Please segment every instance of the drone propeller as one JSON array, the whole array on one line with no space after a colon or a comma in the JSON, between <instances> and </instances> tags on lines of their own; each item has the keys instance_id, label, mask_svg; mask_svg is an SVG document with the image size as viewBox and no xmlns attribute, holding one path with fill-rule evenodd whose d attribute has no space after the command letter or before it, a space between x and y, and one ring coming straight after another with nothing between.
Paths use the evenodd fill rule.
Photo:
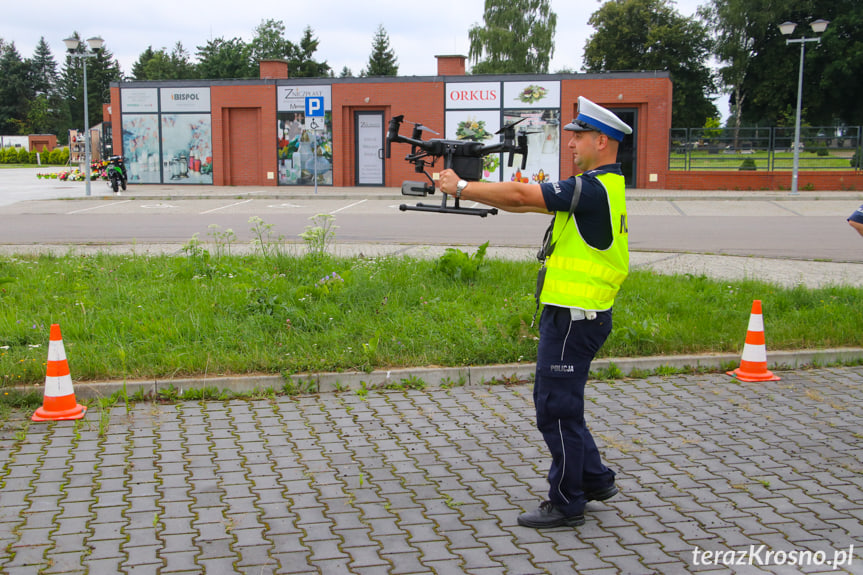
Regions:
<instances>
[{"instance_id":1,"label":"drone propeller","mask_svg":"<svg viewBox=\"0 0 863 575\"><path fill-rule=\"evenodd\" d=\"M432 129L420 123L408 121L408 123L410 123L414 125L414 130L429 132L436 135L439 135L439 133Z\"/></svg>"},{"instance_id":2,"label":"drone propeller","mask_svg":"<svg viewBox=\"0 0 863 575\"><path fill-rule=\"evenodd\" d=\"M496 134L500 134L505 132L508 130L512 129L513 127L526 120L528 118L521 118L521 119L506 125L494 133Z\"/></svg>"}]
</instances>

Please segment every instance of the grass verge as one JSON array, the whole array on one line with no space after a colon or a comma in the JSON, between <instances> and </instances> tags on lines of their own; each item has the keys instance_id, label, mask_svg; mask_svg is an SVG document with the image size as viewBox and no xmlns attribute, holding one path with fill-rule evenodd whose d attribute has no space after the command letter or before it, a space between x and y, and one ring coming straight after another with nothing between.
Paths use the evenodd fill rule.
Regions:
<instances>
[{"instance_id":1,"label":"grass verge","mask_svg":"<svg viewBox=\"0 0 863 575\"><path fill-rule=\"evenodd\" d=\"M472 256L454 249L435 261L406 258L334 258L319 250L302 257L271 248L256 255L238 256L223 248L214 255L191 241L183 256L117 255L14 256L0 258L0 387L44 382L49 324L60 323L70 368L76 381L249 374L388 369L405 366L453 366L535 361L537 330L531 324L536 263L485 259L483 248ZM763 300L766 338L770 349L822 348L863 345L863 314L858 306L863 290L854 287L786 288L755 281L716 281L703 276L663 276L647 271L633 271L616 300L613 332L600 357L631 357L670 354L742 351L753 299Z\"/></svg>"}]
</instances>

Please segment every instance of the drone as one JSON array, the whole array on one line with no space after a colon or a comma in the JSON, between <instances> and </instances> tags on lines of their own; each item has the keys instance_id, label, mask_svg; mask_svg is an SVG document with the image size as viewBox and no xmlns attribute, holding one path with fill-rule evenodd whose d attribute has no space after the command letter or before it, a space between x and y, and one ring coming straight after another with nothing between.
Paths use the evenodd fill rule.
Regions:
<instances>
[{"instance_id":1,"label":"drone","mask_svg":"<svg viewBox=\"0 0 863 575\"><path fill-rule=\"evenodd\" d=\"M424 174L428 181L404 181L401 188L402 195L424 197L435 192L435 181L426 168L434 166L438 158L444 158L443 169L453 169L459 177L467 181L479 181L482 174L484 156L496 153L508 152L508 166L512 167L515 154L521 154L522 158L521 168L525 170L528 150L527 132L521 131L517 134L515 127L525 119L518 120L505 126L495 133L503 136L499 142L487 145L470 140L422 139L423 132L438 133L422 124L410 122L414 125L411 137L400 136L399 132L401 125L405 120L403 115L397 115L390 120L386 138L386 157L390 159L392 143L405 143L411 145L411 151L404 159L415 165L415 172ZM459 199L455 198L455 204L451 207L447 205L448 196L443 193L440 205L432 205L420 203L413 205L403 204L398 208L402 211L418 211L481 216L498 214L497 208L468 208L459 206Z\"/></svg>"}]
</instances>

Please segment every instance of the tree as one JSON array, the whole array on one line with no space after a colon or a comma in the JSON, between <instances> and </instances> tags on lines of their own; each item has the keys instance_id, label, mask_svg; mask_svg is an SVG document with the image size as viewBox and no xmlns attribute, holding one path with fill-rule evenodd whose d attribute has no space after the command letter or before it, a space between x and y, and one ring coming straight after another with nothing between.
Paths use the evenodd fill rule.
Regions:
<instances>
[{"instance_id":1,"label":"tree","mask_svg":"<svg viewBox=\"0 0 863 575\"><path fill-rule=\"evenodd\" d=\"M35 94L45 94L56 93L59 77L57 69L57 64L43 35L40 39L34 52L34 55L30 62L31 86Z\"/></svg>"},{"instance_id":2,"label":"tree","mask_svg":"<svg viewBox=\"0 0 863 575\"><path fill-rule=\"evenodd\" d=\"M131 69L135 80L168 80L197 78L197 72L195 66L190 61L190 57L181 42L177 42L169 55L164 47L155 52L150 45L139 57Z\"/></svg>"},{"instance_id":3,"label":"tree","mask_svg":"<svg viewBox=\"0 0 863 575\"><path fill-rule=\"evenodd\" d=\"M754 56L757 39L762 36L771 12L762 0L711 0L709 4L699 7L699 15L703 17L712 33L712 51L719 62L718 74L722 90L730 94L731 118L734 128L734 145L736 149L743 116L742 111L748 95L743 87L746 73Z\"/></svg>"},{"instance_id":4,"label":"tree","mask_svg":"<svg viewBox=\"0 0 863 575\"><path fill-rule=\"evenodd\" d=\"M704 125L706 119L717 115L717 110L710 97L717 90L711 72L705 63L709 57L710 40L705 26L696 19L682 17L667 0L609 0L593 13L588 21L596 30L586 43L584 51L584 70L590 72L598 72L620 70L667 70L673 83L672 127L691 127Z\"/></svg>"},{"instance_id":5,"label":"tree","mask_svg":"<svg viewBox=\"0 0 863 575\"><path fill-rule=\"evenodd\" d=\"M101 123L103 118L102 105L110 101L110 83L120 81L122 77L119 64L108 49L104 45L94 56L86 58L87 73L88 121L91 127ZM65 126L58 126L58 135L71 128L83 129L84 125L83 117L84 113L83 92L83 58L76 58L68 55L61 75L60 90L63 100L68 103L69 121ZM75 52L80 53L84 51L85 47L80 45ZM76 31L72 36L80 40L80 37Z\"/></svg>"},{"instance_id":6,"label":"tree","mask_svg":"<svg viewBox=\"0 0 863 575\"><path fill-rule=\"evenodd\" d=\"M152 46L148 46L146 50L140 54L138 59L132 67L132 75L135 80L160 80L193 79L198 77L196 67L190 60L190 56L181 43L177 41L170 55L165 48L156 51L152 50Z\"/></svg>"},{"instance_id":7,"label":"tree","mask_svg":"<svg viewBox=\"0 0 863 575\"><path fill-rule=\"evenodd\" d=\"M342 70L339 75L340 78L344 78L353 77L353 73L351 69L347 66L343 66Z\"/></svg>"},{"instance_id":8,"label":"tree","mask_svg":"<svg viewBox=\"0 0 863 575\"><path fill-rule=\"evenodd\" d=\"M367 66L361 73L361 76L398 76L398 68L397 59L391 47L388 35L383 25L379 25L372 44L372 49Z\"/></svg>"},{"instance_id":9,"label":"tree","mask_svg":"<svg viewBox=\"0 0 863 575\"><path fill-rule=\"evenodd\" d=\"M289 62L289 72L292 77L324 77L331 74L331 69L327 62L319 62L313 59L314 52L318 49L319 41L313 35L313 30L307 26L295 55Z\"/></svg>"},{"instance_id":10,"label":"tree","mask_svg":"<svg viewBox=\"0 0 863 575\"><path fill-rule=\"evenodd\" d=\"M557 15L550 9L550 0L485 0L484 15L484 26L475 25L469 29L470 46L469 51L469 58L473 63L472 74L505 73L525 73L544 74L548 72L549 64L554 51L554 37L556 29Z\"/></svg>"},{"instance_id":11,"label":"tree","mask_svg":"<svg viewBox=\"0 0 863 575\"><path fill-rule=\"evenodd\" d=\"M206 79L222 79L249 78L257 76L257 71L252 63L251 52L251 47L238 38L225 41L222 37L208 41L206 45L197 47L198 65L198 77Z\"/></svg>"},{"instance_id":12,"label":"tree","mask_svg":"<svg viewBox=\"0 0 863 575\"><path fill-rule=\"evenodd\" d=\"M16 134L20 132L26 133L24 126L29 101L32 93L29 80L29 66L22 59L15 46L14 42L8 44L0 42L0 95L0 134Z\"/></svg>"},{"instance_id":13,"label":"tree","mask_svg":"<svg viewBox=\"0 0 863 575\"><path fill-rule=\"evenodd\" d=\"M803 120L815 125L829 125L835 122L857 125L863 123L863 111L856 96L863 91L863 45L858 32L863 21L863 5L857 0L775 0L765 6L764 22L753 48L755 54L751 59L744 80L744 90L749 96L743 107L743 122L776 125L790 108L793 119L796 103L800 48L799 44L787 45L785 36L780 33L778 24L788 20L799 25L792 38L815 37L809 26L810 21L820 18L831 21L818 44L807 42L805 50L803 104L806 109Z\"/></svg>"},{"instance_id":14,"label":"tree","mask_svg":"<svg viewBox=\"0 0 863 575\"><path fill-rule=\"evenodd\" d=\"M298 57L299 49L295 44L285 38L285 24L280 20L268 19L261 22L255 29L255 36L250 44L253 62L257 67L261 60L276 59L290 60Z\"/></svg>"},{"instance_id":15,"label":"tree","mask_svg":"<svg viewBox=\"0 0 863 575\"><path fill-rule=\"evenodd\" d=\"M154 58L156 53L150 44L140 55L132 67L132 79L141 81L151 79L147 77L146 68L148 62Z\"/></svg>"},{"instance_id":16,"label":"tree","mask_svg":"<svg viewBox=\"0 0 863 575\"><path fill-rule=\"evenodd\" d=\"M68 106L61 96L59 88L60 80L56 62L44 37L41 37L33 56L28 62L30 73L30 89L31 95L26 116L26 127L28 133L58 133L58 126L65 126L68 119Z\"/></svg>"}]
</instances>

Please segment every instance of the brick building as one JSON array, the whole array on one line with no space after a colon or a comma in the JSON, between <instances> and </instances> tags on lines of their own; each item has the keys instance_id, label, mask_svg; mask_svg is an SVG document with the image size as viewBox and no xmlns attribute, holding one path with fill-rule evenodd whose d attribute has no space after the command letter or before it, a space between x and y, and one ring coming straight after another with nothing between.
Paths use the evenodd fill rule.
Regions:
<instances>
[{"instance_id":1,"label":"brick building","mask_svg":"<svg viewBox=\"0 0 863 575\"><path fill-rule=\"evenodd\" d=\"M393 145L391 159L384 154L386 125L393 115L404 115L406 122L418 122L439 135L427 131L425 137L456 139L469 137L488 143L498 142L497 130L513 120L526 119L519 126L529 133L528 162L523 174L517 161L509 168L506 155L485 158L483 178L492 181L517 178L526 181L554 180L571 176L573 168L565 134L560 129L575 116L579 94L615 111L634 128L619 153L628 185L643 188L666 188L671 117L672 84L666 72L597 74L466 76L464 56L437 56L437 76L425 77L291 79L285 61L262 61L259 79L243 80L124 82L111 84L111 105L105 108L106 122L110 122L115 152L126 156L131 182L277 186L320 184L338 186L399 186L404 179L417 179L412 165L402 160L410 148L402 144ZM324 98L324 118L306 118L306 97ZM401 132L409 136L408 123Z\"/></svg>"}]
</instances>

